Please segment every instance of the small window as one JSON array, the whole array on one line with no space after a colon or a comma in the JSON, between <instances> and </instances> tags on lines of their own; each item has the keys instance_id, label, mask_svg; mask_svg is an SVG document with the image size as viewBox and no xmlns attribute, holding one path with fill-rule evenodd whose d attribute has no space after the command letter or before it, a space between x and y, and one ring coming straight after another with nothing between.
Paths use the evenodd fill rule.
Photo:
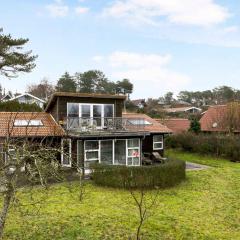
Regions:
<instances>
[{"instance_id":1,"label":"small window","mask_svg":"<svg viewBox=\"0 0 240 240\"><path fill-rule=\"evenodd\" d=\"M159 150L163 149L163 136L161 135L154 135L153 138L153 150Z\"/></svg>"},{"instance_id":2,"label":"small window","mask_svg":"<svg viewBox=\"0 0 240 240\"><path fill-rule=\"evenodd\" d=\"M20 120L18 119L14 121L14 126L43 126L43 124L41 120Z\"/></svg>"}]
</instances>

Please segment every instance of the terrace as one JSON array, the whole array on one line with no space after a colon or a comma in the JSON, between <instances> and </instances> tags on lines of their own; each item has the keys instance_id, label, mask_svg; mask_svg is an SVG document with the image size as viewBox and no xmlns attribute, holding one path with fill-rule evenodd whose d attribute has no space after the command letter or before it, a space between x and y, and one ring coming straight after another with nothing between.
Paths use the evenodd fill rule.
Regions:
<instances>
[{"instance_id":1,"label":"terrace","mask_svg":"<svg viewBox=\"0 0 240 240\"><path fill-rule=\"evenodd\" d=\"M64 122L64 128L68 131L74 133L90 134L103 133L130 133L128 132L135 133L143 133L145 130L145 126L151 124L149 122L142 118L136 118L114 117L95 117L91 118L77 117L67 117Z\"/></svg>"}]
</instances>

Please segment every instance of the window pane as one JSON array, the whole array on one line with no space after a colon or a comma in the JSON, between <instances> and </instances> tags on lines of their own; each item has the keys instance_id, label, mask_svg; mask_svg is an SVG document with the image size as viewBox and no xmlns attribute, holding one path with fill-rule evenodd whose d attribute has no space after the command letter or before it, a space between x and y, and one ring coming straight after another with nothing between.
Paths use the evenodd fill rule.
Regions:
<instances>
[{"instance_id":1,"label":"window pane","mask_svg":"<svg viewBox=\"0 0 240 240\"><path fill-rule=\"evenodd\" d=\"M90 117L90 105L81 105L81 114L82 116L80 117L85 118L89 119Z\"/></svg>"},{"instance_id":2,"label":"window pane","mask_svg":"<svg viewBox=\"0 0 240 240\"><path fill-rule=\"evenodd\" d=\"M62 144L62 149L63 153L62 162L63 165L70 165L70 147L69 140L65 139L63 139Z\"/></svg>"},{"instance_id":3,"label":"window pane","mask_svg":"<svg viewBox=\"0 0 240 240\"><path fill-rule=\"evenodd\" d=\"M163 136L161 135L157 135L153 136L154 143L155 142L162 142L163 140Z\"/></svg>"},{"instance_id":4,"label":"window pane","mask_svg":"<svg viewBox=\"0 0 240 240\"><path fill-rule=\"evenodd\" d=\"M77 103L68 103L68 117L79 117L79 104Z\"/></svg>"},{"instance_id":5,"label":"window pane","mask_svg":"<svg viewBox=\"0 0 240 240\"><path fill-rule=\"evenodd\" d=\"M133 157L139 157L139 150L137 149L130 149L129 148L128 153L129 158L130 156Z\"/></svg>"},{"instance_id":6,"label":"window pane","mask_svg":"<svg viewBox=\"0 0 240 240\"><path fill-rule=\"evenodd\" d=\"M162 149L163 147L162 143L154 143L154 149Z\"/></svg>"},{"instance_id":7,"label":"window pane","mask_svg":"<svg viewBox=\"0 0 240 240\"><path fill-rule=\"evenodd\" d=\"M134 166L139 165L140 165L140 158L138 157L134 157L133 160L133 165L136 165Z\"/></svg>"},{"instance_id":8,"label":"window pane","mask_svg":"<svg viewBox=\"0 0 240 240\"><path fill-rule=\"evenodd\" d=\"M126 141L124 140L116 140L115 143L115 164L126 165Z\"/></svg>"},{"instance_id":9,"label":"window pane","mask_svg":"<svg viewBox=\"0 0 240 240\"><path fill-rule=\"evenodd\" d=\"M107 117L112 118L113 116L113 105L107 104L105 104L104 107L104 117L109 118Z\"/></svg>"},{"instance_id":10,"label":"window pane","mask_svg":"<svg viewBox=\"0 0 240 240\"><path fill-rule=\"evenodd\" d=\"M139 147L139 139L129 139L128 142L128 148L137 147Z\"/></svg>"},{"instance_id":11,"label":"window pane","mask_svg":"<svg viewBox=\"0 0 240 240\"><path fill-rule=\"evenodd\" d=\"M128 157L127 165L131 166L132 164L132 157Z\"/></svg>"},{"instance_id":12,"label":"window pane","mask_svg":"<svg viewBox=\"0 0 240 240\"><path fill-rule=\"evenodd\" d=\"M112 164L113 162L113 151L112 140L108 140L110 141L101 141L101 162L107 164Z\"/></svg>"},{"instance_id":13,"label":"window pane","mask_svg":"<svg viewBox=\"0 0 240 240\"><path fill-rule=\"evenodd\" d=\"M93 105L93 122L94 120L93 124L97 126L101 126L102 125L101 122L101 118L102 106L100 105Z\"/></svg>"},{"instance_id":14,"label":"window pane","mask_svg":"<svg viewBox=\"0 0 240 240\"><path fill-rule=\"evenodd\" d=\"M91 152L86 152L86 160L95 160L99 158L98 154L99 156L98 151L93 151Z\"/></svg>"},{"instance_id":15,"label":"window pane","mask_svg":"<svg viewBox=\"0 0 240 240\"><path fill-rule=\"evenodd\" d=\"M85 150L98 150L99 148L99 142L97 141L86 141L85 144Z\"/></svg>"}]
</instances>

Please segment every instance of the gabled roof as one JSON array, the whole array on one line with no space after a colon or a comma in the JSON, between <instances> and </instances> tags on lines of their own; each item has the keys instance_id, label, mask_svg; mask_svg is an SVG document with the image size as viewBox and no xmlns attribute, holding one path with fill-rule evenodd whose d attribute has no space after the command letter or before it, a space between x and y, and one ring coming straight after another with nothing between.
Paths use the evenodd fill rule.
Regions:
<instances>
[{"instance_id":1,"label":"gabled roof","mask_svg":"<svg viewBox=\"0 0 240 240\"><path fill-rule=\"evenodd\" d=\"M210 106L206 112L204 114L200 120L201 128L202 131L213 132L226 132L227 130L222 124L227 111L227 105L217 105L215 106Z\"/></svg>"},{"instance_id":2,"label":"gabled roof","mask_svg":"<svg viewBox=\"0 0 240 240\"><path fill-rule=\"evenodd\" d=\"M12 97L9 93L5 95L1 98L1 101L4 101L7 97L7 100L11 99Z\"/></svg>"},{"instance_id":3,"label":"gabled roof","mask_svg":"<svg viewBox=\"0 0 240 240\"><path fill-rule=\"evenodd\" d=\"M185 107L171 108L165 108L164 110L169 113L184 112L186 112L192 109L194 109L200 112L202 111L201 109L193 106L191 107Z\"/></svg>"},{"instance_id":4,"label":"gabled roof","mask_svg":"<svg viewBox=\"0 0 240 240\"><path fill-rule=\"evenodd\" d=\"M156 120L166 126L174 132L172 133L179 133L188 131L190 127L190 121L188 119L178 118L172 118L168 119L158 119Z\"/></svg>"},{"instance_id":5,"label":"gabled roof","mask_svg":"<svg viewBox=\"0 0 240 240\"><path fill-rule=\"evenodd\" d=\"M50 98L47 105L45 109L45 111L48 111L51 105L56 101L57 97L71 97L88 98L94 98L111 99L119 99L124 101L126 98L126 96L124 95L118 95L106 94L88 93L82 93L64 92L55 92Z\"/></svg>"},{"instance_id":6,"label":"gabled roof","mask_svg":"<svg viewBox=\"0 0 240 240\"><path fill-rule=\"evenodd\" d=\"M28 96L37 100L43 103L45 103L45 101L29 93L23 93L25 94L21 94L17 96L10 99L10 101L16 100L21 97L26 96Z\"/></svg>"},{"instance_id":7,"label":"gabled roof","mask_svg":"<svg viewBox=\"0 0 240 240\"><path fill-rule=\"evenodd\" d=\"M61 136L65 134L65 133L61 126L56 123L56 122L50 114L43 112L0 112L0 137L36 137L57 136ZM23 121L29 123L33 120L34 121L41 121L42 125L40 126L33 126L29 124L28 125L20 126L19 123L16 127L16 120L19 122Z\"/></svg>"},{"instance_id":8,"label":"gabled roof","mask_svg":"<svg viewBox=\"0 0 240 240\"><path fill-rule=\"evenodd\" d=\"M145 104L145 99L134 99L136 100L131 100L132 103L137 106L137 105L141 104Z\"/></svg>"},{"instance_id":9,"label":"gabled roof","mask_svg":"<svg viewBox=\"0 0 240 240\"><path fill-rule=\"evenodd\" d=\"M148 124L144 125L144 131L146 131L152 133L172 133L172 131L167 127L163 125L154 119L145 114L131 113L123 113L123 118L132 119L141 119L145 120L151 124Z\"/></svg>"}]
</instances>

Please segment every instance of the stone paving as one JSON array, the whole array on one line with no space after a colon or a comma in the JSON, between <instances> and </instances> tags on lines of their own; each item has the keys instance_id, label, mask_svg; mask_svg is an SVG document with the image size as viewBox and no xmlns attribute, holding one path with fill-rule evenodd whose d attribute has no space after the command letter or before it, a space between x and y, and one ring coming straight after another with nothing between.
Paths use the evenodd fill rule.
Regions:
<instances>
[{"instance_id":1,"label":"stone paving","mask_svg":"<svg viewBox=\"0 0 240 240\"><path fill-rule=\"evenodd\" d=\"M186 170L202 170L210 168L209 166L195 163L190 162L186 162Z\"/></svg>"}]
</instances>

